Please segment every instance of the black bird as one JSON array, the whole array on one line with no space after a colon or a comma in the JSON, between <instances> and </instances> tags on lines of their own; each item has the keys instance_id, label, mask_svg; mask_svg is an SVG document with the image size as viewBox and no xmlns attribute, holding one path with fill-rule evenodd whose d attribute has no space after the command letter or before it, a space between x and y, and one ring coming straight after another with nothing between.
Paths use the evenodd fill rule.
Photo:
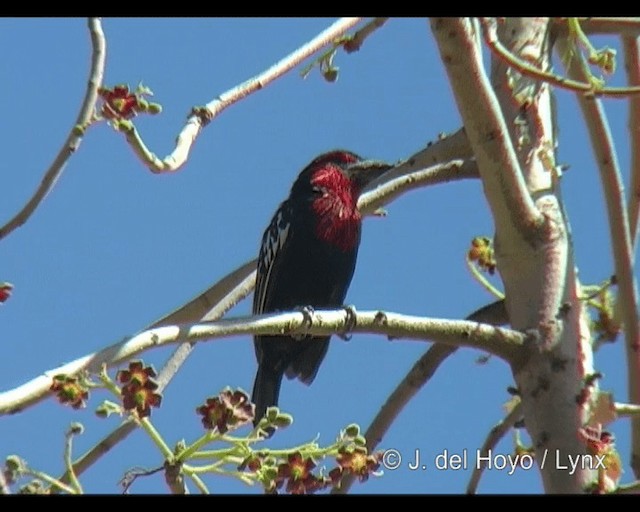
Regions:
<instances>
[{"instance_id":1,"label":"black bird","mask_svg":"<svg viewBox=\"0 0 640 512\"><path fill-rule=\"evenodd\" d=\"M358 198L366 185L393 166L380 161L365 160L350 151L336 150L319 156L303 169L292 186L289 196L279 207L264 233L259 254L253 308L253 314L292 310L300 307L333 308L342 306L354 272L361 234L362 217L357 207ZM258 336L254 337L258 368L254 384L252 400L256 405L254 425L258 423L268 407L277 405L283 374L290 378L297 378L308 385L313 381L328 348L330 336L309 337L303 340L294 340L289 336Z\"/></svg>"}]
</instances>

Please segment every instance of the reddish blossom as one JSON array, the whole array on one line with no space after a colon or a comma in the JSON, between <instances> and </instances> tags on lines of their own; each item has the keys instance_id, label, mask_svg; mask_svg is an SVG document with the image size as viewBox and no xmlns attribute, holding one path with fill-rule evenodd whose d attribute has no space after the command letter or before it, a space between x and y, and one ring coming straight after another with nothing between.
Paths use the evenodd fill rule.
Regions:
<instances>
[{"instance_id":1,"label":"reddish blossom","mask_svg":"<svg viewBox=\"0 0 640 512\"><path fill-rule=\"evenodd\" d=\"M128 85L115 85L113 89L105 88L100 88L99 93L104 102L102 106L101 112L103 116L108 119L130 119L137 115L139 109L139 100L138 95L130 92Z\"/></svg>"},{"instance_id":2,"label":"reddish blossom","mask_svg":"<svg viewBox=\"0 0 640 512\"><path fill-rule=\"evenodd\" d=\"M0 303L4 303L11 296L13 288L12 284L7 282L4 282L0 283Z\"/></svg>"},{"instance_id":3,"label":"reddish blossom","mask_svg":"<svg viewBox=\"0 0 640 512\"><path fill-rule=\"evenodd\" d=\"M122 399L125 410L136 410L137 414L142 418L150 415L152 407L160 407L162 398L161 394L156 392L158 385L154 378L157 374L152 366L144 366L141 361L131 361L127 370L122 370L117 373L116 379L124 385L121 390Z\"/></svg>"},{"instance_id":4,"label":"reddish blossom","mask_svg":"<svg viewBox=\"0 0 640 512\"><path fill-rule=\"evenodd\" d=\"M58 401L63 404L70 404L74 409L78 409L86 407L86 401L89 395L88 391L85 385L79 381L78 377L74 377L66 375L56 375L53 379L50 390L56 393Z\"/></svg>"},{"instance_id":5,"label":"reddish blossom","mask_svg":"<svg viewBox=\"0 0 640 512\"><path fill-rule=\"evenodd\" d=\"M340 449L339 453L336 459L339 465L340 473L334 471L330 472L330 478L333 480L344 473L351 473L358 477L361 482L366 481L372 473L376 472L380 468L381 452L369 455L366 448L358 446L353 449Z\"/></svg>"},{"instance_id":6,"label":"reddish blossom","mask_svg":"<svg viewBox=\"0 0 640 512\"><path fill-rule=\"evenodd\" d=\"M202 416L202 422L204 427L208 429L217 428L218 432L223 434L229 430L237 428L249 422L253 419L255 411L255 405L251 403L247 394L241 390L232 391L230 388L226 388L216 397L207 399L204 405L197 408L196 412Z\"/></svg>"},{"instance_id":7,"label":"reddish blossom","mask_svg":"<svg viewBox=\"0 0 640 512\"><path fill-rule=\"evenodd\" d=\"M276 479L276 487L281 488L286 483L285 490L292 494L309 494L326 487L329 482L322 478L318 477L311 472L317 466L311 457L303 457L299 451L289 455L287 462L283 463L278 466L278 471Z\"/></svg>"},{"instance_id":8,"label":"reddish blossom","mask_svg":"<svg viewBox=\"0 0 640 512\"><path fill-rule=\"evenodd\" d=\"M135 384L140 386L144 386L149 381L153 379L157 375L152 365L150 366L144 367L142 361L137 360L135 361L131 361L127 370L119 370L115 378L122 384Z\"/></svg>"},{"instance_id":9,"label":"reddish blossom","mask_svg":"<svg viewBox=\"0 0 640 512\"><path fill-rule=\"evenodd\" d=\"M475 237L471 243L471 247L468 252L468 259L471 261L476 261L478 266L492 275L495 273L496 265L491 239L484 237Z\"/></svg>"},{"instance_id":10,"label":"reddish blossom","mask_svg":"<svg viewBox=\"0 0 640 512\"><path fill-rule=\"evenodd\" d=\"M155 391L159 385L153 381L149 381L142 386L135 384L128 384L121 389L123 404L125 410L135 410L140 418L150 416L152 407L160 407L163 396Z\"/></svg>"}]
</instances>

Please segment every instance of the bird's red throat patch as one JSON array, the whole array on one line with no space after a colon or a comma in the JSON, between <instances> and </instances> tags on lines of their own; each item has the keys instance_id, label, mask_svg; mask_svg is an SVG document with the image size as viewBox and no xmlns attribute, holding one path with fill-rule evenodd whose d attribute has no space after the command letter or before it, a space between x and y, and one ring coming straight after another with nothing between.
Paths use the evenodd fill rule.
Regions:
<instances>
[{"instance_id":1,"label":"bird's red throat patch","mask_svg":"<svg viewBox=\"0 0 640 512\"><path fill-rule=\"evenodd\" d=\"M354 189L353 183L346 177L336 165L328 164L315 172L311 179L311 184L324 192L313 200L311 207L316 217L316 237L346 252L354 249L358 243L361 223L361 215L357 208L357 203L359 191Z\"/></svg>"}]
</instances>

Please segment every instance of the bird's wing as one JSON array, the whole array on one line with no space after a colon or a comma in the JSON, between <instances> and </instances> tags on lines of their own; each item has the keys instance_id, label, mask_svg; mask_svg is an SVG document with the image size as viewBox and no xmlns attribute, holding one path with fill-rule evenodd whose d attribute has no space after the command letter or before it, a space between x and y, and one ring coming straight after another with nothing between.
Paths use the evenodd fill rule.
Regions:
<instances>
[{"instance_id":1,"label":"bird's wing","mask_svg":"<svg viewBox=\"0 0 640 512\"><path fill-rule=\"evenodd\" d=\"M283 259L282 255L285 242L292 232L292 211L289 202L285 201L280 206L263 236L258 259L255 290L254 294L253 311L254 314L262 314L269 302L269 285L271 278L277 276Z\"/></svg>"}]
</instances>

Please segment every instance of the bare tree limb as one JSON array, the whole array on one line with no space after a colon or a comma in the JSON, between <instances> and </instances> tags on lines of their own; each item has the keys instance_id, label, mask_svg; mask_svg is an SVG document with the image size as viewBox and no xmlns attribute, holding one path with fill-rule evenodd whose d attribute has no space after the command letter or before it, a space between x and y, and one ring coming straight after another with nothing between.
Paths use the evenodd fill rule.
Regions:
<instances>
[{"instance_id":1,"label":"bare tree limb","mask_svg":"<svg viewBox=\"0 0 640 512\"><path fill-rule=\"evenodd\" d=\"M176 140L176 145L172 153L161 159L148 149L133 125L125 134L127 140L136 154L153 173L164 173L177 171L187 160L192 146L204 126L227 108L251 94L262 89L278 78L284 75L311 55L327 45L331 44L348 30L360 22L362 18L341 18L308 42L263 72L224 93L204 106L193 110L186 123Z\"/></svg>"},{"instance_id":2,"label":"bare tree limb","mask_svg":"<svg viewBox=\"0 0 640 512\"><path fill-rule=\"evenodd\" d=\"M447 163L439 164L417 171L401 175L394 179L385 178L384 183L364 194L360 199L358 204L363 214L372 213L377 209L391 202L407 192L419 187L463 179L478 178L477 166L474 160L454 160ZM370 186L375 187L375 183Z\"/></svg>"},{"instance_id":3,"label":"bare tree limb","mask_svg":"<svg viewBox=\"0 0 640 512\"><path fill-rule=\"evenodd\" d=\"M585 309L578 299L580 293L566 221L558 186L558 176L555 164L555 133L553 129L553 111L549 84L529 78L495 57L491 63L491 81L487 76L482 60L480 28L474 21L466 19L433 19L431 24L478 166L495 225L495 255L505 288L506 302L512 327L524 332L534 331L537 337L526 356L511 368L523 398L523 414L539 461L547 449L573 455L586 453L586 448L577 435L578 429L588 421L589 397L597 391L597 386L584 386L584 377L592 373L592 352ZM545 18L507 18L501 24L497 34L501 42L511 53L543 70L550 69L549 19ZM548 467L539 467L546 492L579 493L593 476L593 472L582 468L570 475ZM576 361L576 364L557 365L558 361ZM578 403L574 398L580 394L588 397ZM542 414L553 409L554 414Z\"/></svg>"},{"instance_id":4,"label":"bare tree limb","mask_svg":"<svg viewBox=\"0 0 640 512\"><path fill-rule=\"evenodd\" d=\"M481 52L473 26L469 20L454 18L433 18L431 24L464 124L469 141L475 155L498 232L506 237L515 227L520 237L527 239L533 238L543 222L543 217L535 206L529 193L503 116L494 90L483 69Z\"/></svg>"},{"instance_id":5,"label":"bare tree limb","mask_svg":"<svg viewBox=\"0 0 640 512\"><path fill-rule=\"evenodd\" d=\"M97 373L103 364L111 367L153 348L174 343L191 342L242 335L276 335L284 333L307 334L317 336L342 333L350 327L349 314L344 310L317 310L312 315L302 312L280 313L228 319L207 323L183 324L153 328L94 353L47 371L41 376L17 388L0 394L0 415L14 413L34 402L34 395L40 397L45 393L55 375L64 374L72 375L84 370ZM356 324L350 332L357 333L382 334L392 338L403 338L415 340L431 340L449 345L472 347L494 354L510 362L515 361L521 350L525 337L522 333L474 322L427 318L377 311L356 312Z\"/></svg>"},{"instance_id":6,"label":"bare tree limb","mask_svg":"<svg viewBox=\"0 0 640 512\"><path fill-rule=\"evenodd\" d=\"M354 34L350 39L343 44L343 47L348 54L359 50L367 37L368 37L387 22L389 18L383 17L379 17L373 19L373 20L357 31Z\"/></svg>"},{"instance_id":7,"label":"bare tree limb","mask_svg":"<svg viewBox=\"0 0 640 512\"><path fill-rule=\"evenodd\" d=\"M631 156L630 169L631 183L630 183L628 216L629 220L632 251L633 256L636 252L638 237L640 206L640 97L632 96L629 100L629 113L628 126L630 137ZM640 85L640 40L636 37L623 37L625 67L628 83L632 85Z\"/></svg>"},{"instance_id":8,"label":"bare tree limb","mask_svg":"<svg viewBox=\"0 0 640 512\"><path fill-rule=\"evenodd\" d=\"M2 227L0 227L0 239L5 237L17 228L25 224L53 187L62 173L68 160L78 149L83 139L85 127L89 125L92 119L98 95L98 89L102 84L106 55L106 43L100 20L100 18L88 18L88 24L92 45L92 58L87 88L84 99L75 123L61 149L42 179L40 184L34 194L20 211Z\"/></svg>"},{"instance_id":9,"label":"bare tree limb","mask_svg":"<svg viewBox=\"0 0 640 512\"><path fill-rule=\"evenodd\" d=\"M633 272L633 259L626 204L617 156L602 103L597 98L578 96L578 101L584 116L600 174L607 209L615 270L619 292L615 311L620 313L624 328L626 345L629 401L640 405L640 332L637 289ZM631 465L637 478L640 477L640 418L632 418L632 442ZM585 66L581 56L576 56L567 67L570 76L582 78L586 75ZM558 42L559 52L567 51L567 41L561 38Z\"/></svg>"},{"instance_id":10,"label":"bare tree limb","mask_svg":"<svg viewBox=\"0 0 640 512\"><path fill-rule=\"evenodd\" d=\"M481 448L481 457L487 457L490 452L522 416L522 408L520 402L509 412L507 416L492 428ZM467 494L475 494L482 474L486 466L475 464L470 480L467 487Z\"/></svg>"}]
</instances>

